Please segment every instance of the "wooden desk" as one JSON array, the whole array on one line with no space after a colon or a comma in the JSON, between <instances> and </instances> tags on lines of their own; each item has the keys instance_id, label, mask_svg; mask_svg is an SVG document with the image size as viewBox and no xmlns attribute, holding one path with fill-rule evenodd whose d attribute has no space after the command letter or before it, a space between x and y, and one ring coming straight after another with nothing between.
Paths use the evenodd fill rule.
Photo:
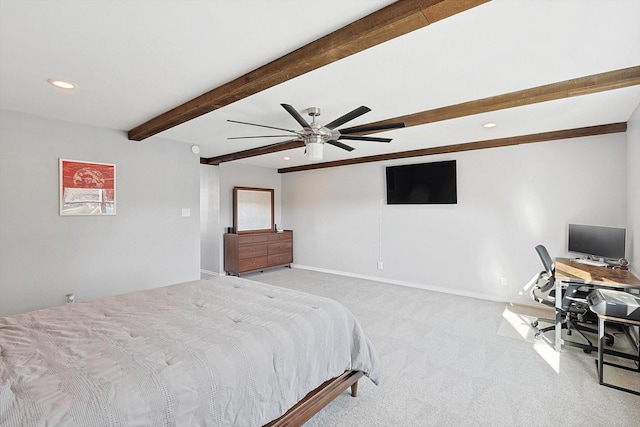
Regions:
<instances>
[{"instance_id":1,"label":"wooden desk","mask_svg":"<svg viewBox=\"0 0 640 427\"><path fill-rule=\"evenodd\" d=\"M564 282L571 282L582 283L596 287L625 288L635 288L640 289L640 279L634 276L630 271L605 267L594 266L580 263L575 261L570 258L555 258L555 279Z\"/></svg>"},{"instance_id":2,"label":"wooden desk","mask_svg":"<svg viewBox=\"0 0 640 427\"><path fill-rule=\"evenodd\" d=\"M583 286L589 286L593 288L614 288L627 291L640 290L640 280L627 270L617 269L606 267L594 266L577 262L569 258L555 258L556 297L556 315L555 348L560 353L563 342L561 334L562 328L561 324L562 320L562 287L574 286L578 285Z\"/></svg>"}]
</instances>

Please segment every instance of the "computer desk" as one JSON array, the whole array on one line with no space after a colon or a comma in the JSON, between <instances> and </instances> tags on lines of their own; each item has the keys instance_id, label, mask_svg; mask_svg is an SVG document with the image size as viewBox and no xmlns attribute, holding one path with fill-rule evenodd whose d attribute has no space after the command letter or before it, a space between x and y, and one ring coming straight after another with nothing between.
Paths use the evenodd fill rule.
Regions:
<instances>
[{"instance_id":1,"label":"computer desk","mask_svg":"<svg viewBox=\"0 0 640 427\"><path fill-rule=\"evenodd\" d=\"M556 295L562 295L562 288L572 284L578 284L582 286L589 286L595 288L612 288L636 293L640 291L640 280L629 271L607 267L594 266L580 263L570 258L555 258ZM562 327L561 326L562 317L561 313L562 305L562 298L557 297L556 300L556 318L555 349L560 353L563 342L561 334Z\"/></svg>"}]
</instances>

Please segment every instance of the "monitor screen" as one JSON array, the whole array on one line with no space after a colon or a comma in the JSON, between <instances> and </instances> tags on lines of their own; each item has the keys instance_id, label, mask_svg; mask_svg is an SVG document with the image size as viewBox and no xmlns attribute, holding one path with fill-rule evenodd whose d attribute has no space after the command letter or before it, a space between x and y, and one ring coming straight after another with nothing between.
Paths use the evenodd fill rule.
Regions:
<instances>
[{"instance_id":1,"label":"monitor screen","mask_svg":"<svg viewBox=\"0 0 640 427\"><path fill-rule=\"evenodd\" d=\"M569 224L568 239L568 251L602 258L615 259L625 258L625 228L619 228L585 225Z\"/></svg>"},{"instance_id":2,"label":"monitor screen","mask_svg":"<svg viewBox=\"0 0 640 427\"><path fill-rule=\"evenodd\" d=\"M456 160L438 162L395 166L386 167L386 186L387 204L457 204Z\"/></svg>"}]
</instances>

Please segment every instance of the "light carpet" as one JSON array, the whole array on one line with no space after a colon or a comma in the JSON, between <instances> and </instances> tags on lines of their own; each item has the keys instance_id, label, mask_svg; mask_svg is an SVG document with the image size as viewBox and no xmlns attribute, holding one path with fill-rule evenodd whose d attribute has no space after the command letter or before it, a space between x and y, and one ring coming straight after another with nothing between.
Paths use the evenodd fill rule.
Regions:
<instances>
[{"instance_id":1,"label":"light carpet","mask_svg":"<svg viewBox=\"0 0 640 427\"><path fill-rule=\"evenodd\" d=\"M307 270L283 268L247 275L248 279L328 297L343 303L354 313L377 350L381 359L382 381L378 388L365 378L360 381L358 397L353 398L346 391L312 418L304 426L640 426L640 397L599 385L595 363L596 353L586 354L580 349L565 346L559 355L552 347L553 332L543 339L534 339L535 330L528 325L534 316L550 317L549 311L528 306L517 306ZM605 380L640 390L640 373L611 368L605 371ZM623 348L627 340L618 334L615 346Z\"/></svg>"}]
</instances>

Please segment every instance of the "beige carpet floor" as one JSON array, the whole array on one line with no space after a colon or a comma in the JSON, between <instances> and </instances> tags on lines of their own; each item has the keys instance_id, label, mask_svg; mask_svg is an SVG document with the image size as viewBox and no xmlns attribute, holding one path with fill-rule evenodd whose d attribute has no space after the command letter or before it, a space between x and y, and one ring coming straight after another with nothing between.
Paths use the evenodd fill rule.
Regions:
<instances>
[{"instance_id":1,"label":"beige carpet floor","mask_svg":"<svg viewBox=\"0 0 640 427\"><path fill-rule=\"evenodd\" d=\"M535 316L550 317L551 312L531 306L517 306L307 270L282 268L248 275L249 279L328 297L341 302L354 313L377 350L381 359L382 381L377 387L364 377L360 382L358 398L343 393L308 422L307 426L622 426L640 426L640 397L599 385L595 363L596 353L586 354L580 349L565 346L561 354L552 350L553 331L541 339L534 338L535 330L528 325ZM606 368L605 380L640 390L640 373ZM624 349L628 344L623 336L617 335L615 348Z\"/></svg>"}]
</instances>

